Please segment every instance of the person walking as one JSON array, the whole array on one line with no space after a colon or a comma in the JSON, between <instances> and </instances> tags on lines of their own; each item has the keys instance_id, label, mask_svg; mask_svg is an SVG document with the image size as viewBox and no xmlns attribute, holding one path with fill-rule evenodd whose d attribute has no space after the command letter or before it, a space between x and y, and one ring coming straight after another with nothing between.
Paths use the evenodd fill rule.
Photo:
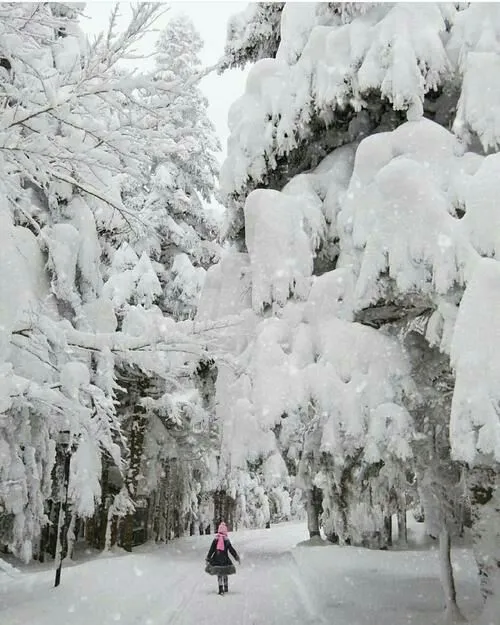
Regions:
<instances>
[{"instance_id":1,"label":"person walking","mask_svg":"<svg viewBox=\"0 0 500 625\"><path fill-rule=\"evenodd\" d=\"M230 553L239 564L240 557L232 545L228 537L228 530L225 523L221 521L216 535L212 542L206 558L206 566L205 571L211 575L217 575L219 592L218 595L223 595L228 592L228 576L236 573L236 569L229 556Z\"/></svg>"}]
</instances>

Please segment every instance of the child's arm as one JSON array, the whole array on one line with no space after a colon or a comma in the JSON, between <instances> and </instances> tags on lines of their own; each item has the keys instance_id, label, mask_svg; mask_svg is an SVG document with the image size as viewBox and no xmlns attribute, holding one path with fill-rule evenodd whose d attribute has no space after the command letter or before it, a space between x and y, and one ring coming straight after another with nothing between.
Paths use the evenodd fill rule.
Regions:
<instances>
[{"instance_id":1,"label":"child's arm","mask_svg":"<svg viewBox=\"0 0 500 625\"><path fill-rule=\"evenodd\" d=\"M240 558L238 554L234 548L229 540L228 541L228 550L231 555L235 558L237 562L240 562Z\"/></svg>"},{"instance_id":2,"label":"child's arm","mask_svg":"<svg viewBox=\"0 0 500 625\"><path fill-rule=\"evenodd\" d=\"M210 561L211 558L215 551L215 540L213 540L210 548L206 558L206 561Z\"/></svg>"}]
</instances>

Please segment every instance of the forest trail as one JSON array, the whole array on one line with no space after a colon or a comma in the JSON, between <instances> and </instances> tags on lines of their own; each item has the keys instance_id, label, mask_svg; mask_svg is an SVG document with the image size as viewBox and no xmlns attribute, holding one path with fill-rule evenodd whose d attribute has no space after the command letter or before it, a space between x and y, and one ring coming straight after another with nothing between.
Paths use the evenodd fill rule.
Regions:
<instances>
[{"instance_id":1,"label":"forest trail","mask_svg":"<svg viewBox=\"0 0 500 625\"><path fill-rule=\"evenodd\" d=\"M242 564L237 569L237 575L229 577L229 593L221 597L217 593L216 578L200 574L209 544L209 540L193 549L192 556L196 574L188 575L182 583L182 591L174 593L177 599L167 605L159 600L157 608L151 612L147 625L192 625L199 622L208 625L298 625L320 624L321 620L310 607L307 593L300 580L296 563L289 550L294 545L288 540L276 542L276 532L266 534L260 530L257 537L247 534L240 539L234 538L235 547L242 553ZM300 527L298 538L303 538L304 528ZM144 621L138 620L137 625Z\"/></svg>"},{"instance_id":2,"label":"forest trail","mask_svg":"<svg viewBox=\"0 0 500 625\"><path fill-rule=\"evenodd\" d=\"M146 545L129 554L120 552L78 562L63 568L62 585L57 589L53 588L53 571L34 566L27 567L21 574L8 575L0 572L0 613L2 625L227 625L379 625L431 625L442 622L443 599L439 582L439 562L436 550L424 545L414 546L411 550L382 552L352 547L294 547L308 537L304 524L290 523L273 527L269 530L247 530L230 534L231 538L242 559L236 575L230 577L228 595L218 596L216 579L204 574L204 562L211 540L210 536L184 538L164 546ZM454 552L459 603L468 616L478 612L481 602L469 548L456 548Z\"/></svg>"},{"instance_id":3,"label":"forest trail","mask_svg":"<svg viewBox=\"0 0 500 625\"><path fill-rule=\"evenodd\" d=\"M311 608L306 589L302 586L296 563L289 549L306 537L304 524L291 524L285 529L247 531L230 535L242 558L237 574L229 578L229 593L223 597L217 596L217 579L204 574L204 562L211 540L210 536L182 539L163 547L144 546L131 555L115 554L63 568L61 588L52 588L53 572L48 570L30 571L14 578L0 574L0 611L3 625L110 625L195 625L298 625L321 624L321 619Z\"/></svg>"}]
</instances>

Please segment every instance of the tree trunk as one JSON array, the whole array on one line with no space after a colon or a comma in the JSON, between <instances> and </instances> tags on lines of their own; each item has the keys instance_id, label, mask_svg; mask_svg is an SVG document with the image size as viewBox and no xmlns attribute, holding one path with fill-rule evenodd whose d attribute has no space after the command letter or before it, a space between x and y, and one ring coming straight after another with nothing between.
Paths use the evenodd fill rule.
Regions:
<instances>
[{"instance_id":1,"label":"tree trunk","mask_svg":"<svg viewBox=\"0 0 500 625\"><path fill-rule=\"evenodd\" d=\"M398 543L402 546L407 546L407 523L406 508L402 505L398 505L397 517L398 525Z\"/></svg>"},{"instance_id":2,"label":"tree trunk","mask_svg":"<svg viewBox=\"0 0 500 625\"><path fill-rule=\"evenodd\" d=\"M52 528L56 525L57 521L55 521L54 512L57 507L51 498L46 504L47 512L47 521L43 527L41 533L38 558L41 563L45 562L46 555L49 554L53 556L55 555L55 549L52 553L50 550L51 546L51 538L54 533Z\"/></svg>"},{"instance_id":3,"label":"tree trunk","mask_svg":"<svg viewBox=\"0 0 500 625\"><path fill-rule=\"evenodd\" d=\"M444 523L439 536L439 546L440 562L441 582L445 599L446 621L448 623L464 622L465 620L458 607L456 600L456 591L453 571L451 559L451 540L449 531Z\"/></svg>"},{"instance_id":4,"label":"tree trunk","mask_svg":"<svg viewBox=\"0 0 500 625\"><path fill-rule=\"evenodd\" d=\"M126 551L131 552L134 544L133 536L134 518L133 512L125 516L121 524L121 529L120 544Z\"/></svg>"},{"instance_id":5,"label":"tree trunk","mask_svg":"<svg viewBox=\"0 0 500 625\"><path fill-rule=\"evenodd\" d=\"M194 536L196 533L196 521L193 519L190 523L189 528L189 532L190 536Z\"/></svg>"},{"instance_id":6,"label":"tree trunk","mask_svg":"<svg viewBox=\"0 0 500 625\"><path fill-rule=\"evenodd\" d=\"M144 409L136 407L136 411L132 418L129 447L130 451L129 461L129 465L126 476L126 483L127 489L132 501L136 500L143 453L144 441L144 437L147 423L147 419L144 415ZM122 531L121 546L127 551L131 552L134 545L134 535L135 515L133 512L126 515L122 523Z\"/></svg>"},{"instance_id":7,"label":"tree trunk","mask_svg":"<svg viewBox=\"0 0 500 625\"><path fill-rule=\"evenodd\" d=\"M112 534L113 520L113 510L111 506L109 506L107 514L107 518L105 534L104 550L105 552L109 551L113 543L112 542L113 538Z\"/></svg>"},{"instance_id":8,"label":"tree trunk","mask_svg":"<svg viewBox=\"0 0 500 625\"><path fill-rule=\"evenodd\" d=\"M63 527L65 523L65 507L62 501L58 505L59 510L58 510L57 533L56 543L55 562L55 571L56 569L54 586L57 587L60 585L62 568L63 552L63 539L62 535L63 531Z\"/></svg>"},{"instance_id":9,"label":"tree trunk","mask_svg":"<svg viewBox=\"0 0 500 625\"><path fill-rule=\"evenodd\" d=\"M71 515L69 524L67 532L67 548L65 557L71 560L73 556L74 546L76 539L75 529L76 525L76 514L73 512Z\"/></svg>"},{"instance_id":10,"label":"tree trunk","mask_svg":"<svg viewBox=\"0 0 500 625\"><path fill-rule=\"evenodd\" d=\"M320 536L320 528L319 526L320 510L318 503L319 496L317 487L313 487L307 491L307 499L306 504L308 525L308 529L310 538L317 536Z\"/></svg>"},{"instance_id":11,"label":"tree trunk","mask_svg":"<svg viewBox=\"0 0 500 625\"><path fill-rule=\"evenodd\" d=\"M168 539L167 534L167 497L166 493L167 489L167 477L163 477L161 481L159 503L158 522L158 526L157 541L159 542L166 543ZM168 471L167 467L165 470Z\"/></svg>"},{"instance_id":12,"label":"tree trunk","mask_svg":"<svg viewBox=\"0 0 500 625\"><path fill-rule=\"evenodd\" d=\"M383 526L383 530L382 543L380 547L382 549L386 549L393 546L393 540L392 536L393 530L392 515L388 513L384 518Z\"/></svg>"},{"instance_id":13,"label":"tree trunk","mask_svg":"<svg viewBox=\"0 0 500 625\"><path fill-rule=\"evenodd\" d=\"M484 600L484 609L479 621L479 625L500 625L500 467L497 463L494 467L478 467L471 470L468 477L473 523L472 528L474 552L479 572L481 590Z\"/></svg>"},{"instance_id":14,"label":"tree trunk","mask_svg":"<svg viewBox=\"0 0 500 625\"><path fill-rule=\"evenodd\" d=\"M52 558L56 558L57 538L57 527L59 515L59 503L57 501L52 501L49 514L48 538L47 547L47 552ZM62 461L58 462L58 476L56 480L58 491L60 491L63 479L62 472Z\"/></svg>"},{"instance_id":15,"label":"tree trunk","mask_svg":"<svg viewBox=\"0 0 500 625\"><path fill-rule=\"evenodd\" d=\"M226 492L221 490L222 491L216 491L213 496L214 504L214 528L217 529L221 521L225 521L228 527L229 531L233 531L235 502L232 498L228 496Z\"/></svg>"},{"instance_id":16,"label":"tree trunk","mask_svg":"<svg viewBox=\"0 0 500 625\"><path fill-rule=\"evenodd\" d=\"M57 528L55 560L55 565L56 569L54 586L59 587L61 579L62 563L67 551L67 546L66 542L67 538L68 522L67 518L68 498L68 493L70 474L71 452L68 448L64 454L64 467L62 489L60 493Z\"/></svg>"},{"instance_id":17,"label":"tree trunk","mask_svg":"<svg viewBox=\"0 0 500 625\"><path fill-rule=\"evenodd\" d=\"M94 546L101 551L106 549L107 534L109 517L109 510L113 501L113 497L110 492L109 481L109 462L105 457L103 464L101 477L102 491L101 503L96 508L94 515L95 522L94 527Z\"/></svg>"},{"instance_id":18,"label":"tree trunk","mask_svg":"<svg viewBox=\"0 0 500 625\"><path fill-rule=\"evenodd\" d=\"M85 541L90 545L94 546L95 542L95 532L96 524L95 515L85 521L84 531Z\"/></svg>"},{"instance_id":19,"label":"tree trunk","mask_svg":"<svg viewBox=\"0 0 500 625\"><path fill-rule=\"evenodd\" d=\"M149 499L148 508L146 530L146 541L155 540L155 533L154 529L155 517L157 508L158 490L158 485L155 490L151 494Z\"/></svg>"}]
</instances>

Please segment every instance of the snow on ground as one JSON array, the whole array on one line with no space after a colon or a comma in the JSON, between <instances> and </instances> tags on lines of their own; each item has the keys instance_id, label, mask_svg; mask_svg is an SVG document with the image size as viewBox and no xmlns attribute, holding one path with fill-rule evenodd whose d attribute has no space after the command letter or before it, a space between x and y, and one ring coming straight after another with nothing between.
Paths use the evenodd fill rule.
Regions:
<instances>
[{"instance_id":1,"label":"snow on ground","mask_svg":"<svg viewBox=\"0 0 500 625\"><path fill-rule=\"evenodd\" d=\"M241 552L242 562L237 575L230 578L230 593L222 598L217 595L216 580L204 573L204 560L211 538L207 536L182 539L165 546L145 546L130 554L112 554L67 566L62 572L62 586L53 589L53 571L30 567L20 574L0 573L0 612L2 625L195 625L321 625L328 623L339 625L430 625L439 621L443 611L437 548L414 547L409 550L379 551L348 547L295 547L307 538L305 524L292 523L275 526L268 530L247 530L231 534L234 546ZM453 552L457 573L459 603L469 617L480 609L480 600L470 549L460 548Z\"/></svg>"}]
</instances>

